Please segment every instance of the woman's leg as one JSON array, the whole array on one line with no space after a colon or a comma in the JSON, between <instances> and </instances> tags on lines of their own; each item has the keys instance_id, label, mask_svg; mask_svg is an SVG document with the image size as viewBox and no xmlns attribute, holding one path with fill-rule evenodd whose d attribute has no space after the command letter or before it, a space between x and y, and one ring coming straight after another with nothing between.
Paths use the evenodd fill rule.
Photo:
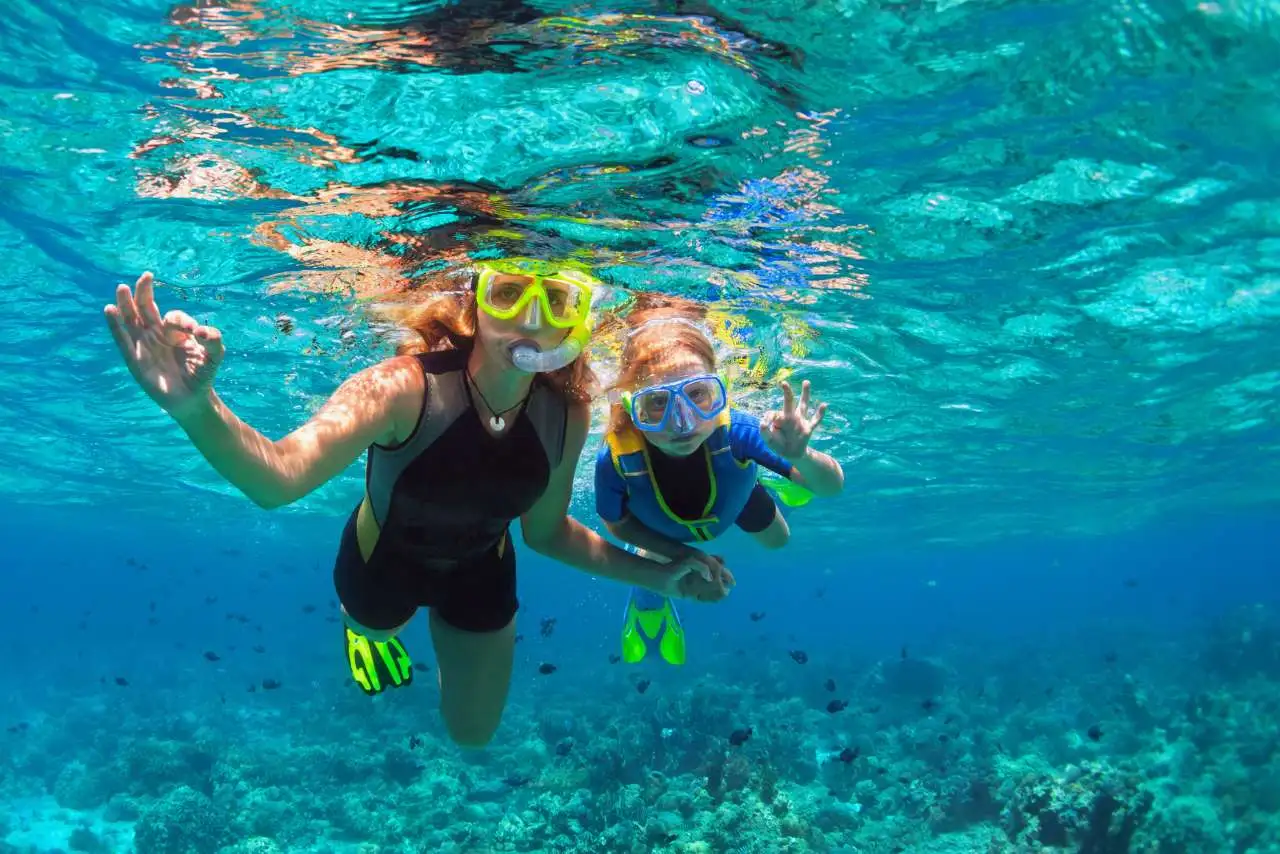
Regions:
<instances>
[{"instance_id":1,"label":"woman's leg","mask_svg":"<svg viewBox=\"0 0 1280 854\"><path fill-rule=\"evenodd\" d=\"M433 607L430 611L430 628L436 654L441 695L441 712L451 739L460 746L479 748L488 743L499 726L508 694L513 667L515 639L515 618L502 628L492 632L471 632L449 625Z\"/></svg>"}]
</instances>

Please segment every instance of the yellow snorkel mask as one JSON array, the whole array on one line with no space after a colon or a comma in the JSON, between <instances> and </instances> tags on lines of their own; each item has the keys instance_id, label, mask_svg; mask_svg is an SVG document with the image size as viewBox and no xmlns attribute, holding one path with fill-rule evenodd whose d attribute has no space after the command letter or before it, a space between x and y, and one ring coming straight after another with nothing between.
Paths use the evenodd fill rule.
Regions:
<instances>
[{"instance_id":1,"label":"yellow snorkel mask","mask_svg":"<svg viewBox=\"0 0 1280 854\"><path fill-rule=\"evenodd\" d=\"M478 308L498 320L512 320L525 311L527 324L537 325L539 318L553 328L569 330L567 336L556 348L544 351L531 341L522 341L513 346L509 357L518 369L530 373L555 371L571 363L582 353L590 339L590 311L595 292L601 283L586 271L584 265L574 262L552 262L526 258L477 262L474 283Z\"/></svg>"}]
</instances>

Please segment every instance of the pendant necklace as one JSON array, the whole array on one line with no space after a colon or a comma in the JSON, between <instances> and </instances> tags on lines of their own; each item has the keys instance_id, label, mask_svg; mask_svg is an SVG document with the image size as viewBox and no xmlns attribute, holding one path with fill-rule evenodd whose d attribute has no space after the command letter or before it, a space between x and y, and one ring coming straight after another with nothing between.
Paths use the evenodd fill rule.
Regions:
<instances>
[{"instance_id":1,"label":"pendant necklace","mask_svg":"<svg viewBox=\"0 0 1280 854\"><path fill-rule=\"evenodd\" d=\"M521 399L514 404L501 411L496 411L488 401L467 368L464 372L470 387L474 389L481 399L485 406L491 413L489 420L489 425L495 433L500 433L505 430L507 423L503 415L521 406L528 399L532 386Z\"/></svg>"}]
</instances>

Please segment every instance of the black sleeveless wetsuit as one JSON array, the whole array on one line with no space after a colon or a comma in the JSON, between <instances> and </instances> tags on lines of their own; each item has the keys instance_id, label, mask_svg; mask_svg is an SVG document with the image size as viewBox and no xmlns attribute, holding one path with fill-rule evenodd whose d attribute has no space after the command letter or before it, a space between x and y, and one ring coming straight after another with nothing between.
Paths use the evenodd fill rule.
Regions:
<instances>
[{"instance_id":1,"label":"black sleeveless wetsuit","mask_svg":"<svg viewBox=\"0 0 1280 854\"><path fill-rule=\"evenodd\" d=\"M507 531L511 521L530 510L546 489L552 470L562 458L567 409L562 397L536 378L526 404L501 436L493 436L483 427L464 373L466 351L447 351L418 355L427 382L423 408L412 436L395 448L378 445L369 448L365 488L380 532L367 564L362 558L355 530L359 507L351 514L344 531L334 570L335 588L349 616L370 629L390 629L407 621L419 607L432 607L450 626L483 633L505 628L517 611L514 545Z\"/></svg>"}]
</instances>

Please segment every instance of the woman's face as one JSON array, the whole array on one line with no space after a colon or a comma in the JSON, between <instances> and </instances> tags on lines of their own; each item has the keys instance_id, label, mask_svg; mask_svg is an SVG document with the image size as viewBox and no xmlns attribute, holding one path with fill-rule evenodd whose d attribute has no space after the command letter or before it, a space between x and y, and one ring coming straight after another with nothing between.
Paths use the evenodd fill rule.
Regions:
<instances>
[{"instance_id":1,"label":"woman's face","mask_svg":"<svg viewBox=\"0 0 1280 854\"><path fill-rule=\"evenodd\" d=\"M706 420L692 418L692 428L686 432L679 429L673 412L661 431L640 433L649 443L669 456L687 456L698 450L716 428L716 419ZM654 371L638 382L634 391L658 384L677 383L681 381L714 373L714 369L708 365L696 354L685 351L676 351L663 358ZM652 412L652 417L661 418L661 412ZM677 405L673 397L671 406Z\"/></svg>"},{"instance_id":2,"label":"woman's face","mask_svg":"<svg viewBox=\"0 0 1280 854\"><path fill-rule=\"evenodd\" d=\"M540 302L536 299L514 317L506 320L495 318L484 311L477 309L477 344L486 358L506 367L511 367L511 351L516 344L523 341L530 341L543 351L553 349L562 343L571 330L552 327L542 312Z\"/></svg>"}]
</instances>

